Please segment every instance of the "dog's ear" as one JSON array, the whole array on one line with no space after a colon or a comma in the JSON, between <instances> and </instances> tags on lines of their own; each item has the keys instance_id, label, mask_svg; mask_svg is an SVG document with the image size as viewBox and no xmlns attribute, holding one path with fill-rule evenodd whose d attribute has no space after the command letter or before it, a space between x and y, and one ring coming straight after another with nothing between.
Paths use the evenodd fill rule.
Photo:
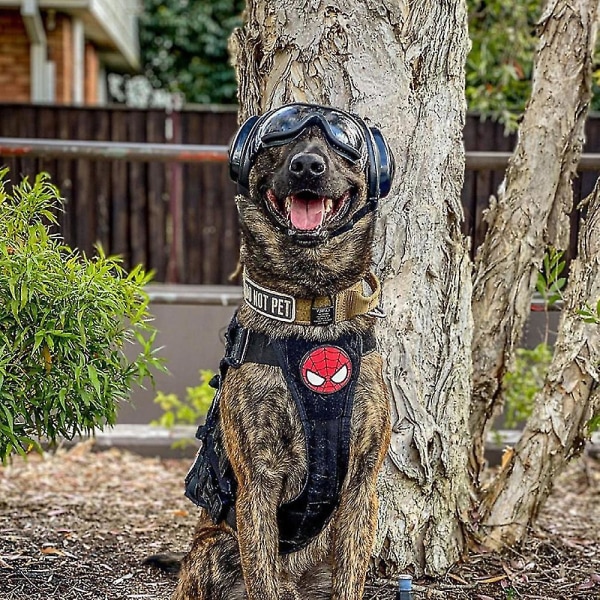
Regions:
<instances>
[{"instance_id":1,"label":"dog's ear","mask_svg":"<svg viewBox=\"0 0 600 600\"><path fill-rule=\"evenodd\" d=\"M373 193L372 197L384 198L389 194L393 181L395 170L395 162L393 154L387 142L379 129L375 127L369 127L373 142L374 163L371 164L369 175L369 179L370 193ZM377 171L373 174L371 170Z\"/></svg>"},{"instance_id":2,"label":"dog's ear","mask_svg":"<svg viewBox=\"0 0 600 600\"><path fill-rule=\"evenodd\" d=\"M231 143L229 149L229 164L230 178L238 185L238 193L246 196L249 194L248 185L249 172L251 167L250 160L250 142L252 138L251 134L259 118L258 116L252 116L245 121L236 134Z\"/></svg>"},{"instance_id":3,"label":"dog's ear","mask_svg":"<svg viewBox=\"0 0 600 600\"><path fill-rule=\"evenodd\" d=\"M380 130L376 127L369 127L361 120L367 139L368 164L367 175L369 200L376 203L378 199L384 198L388 195L392 185L395 169L395 163L393 155L388 144Z\"/></svg>"}]
</instances>

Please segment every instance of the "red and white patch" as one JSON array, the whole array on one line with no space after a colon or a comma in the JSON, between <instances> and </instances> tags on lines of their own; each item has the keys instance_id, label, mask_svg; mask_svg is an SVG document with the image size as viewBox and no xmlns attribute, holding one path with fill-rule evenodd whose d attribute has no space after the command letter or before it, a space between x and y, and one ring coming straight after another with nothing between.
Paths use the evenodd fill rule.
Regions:
<instances>
[{"instance_id":1,"label":"red and white patch","mask_svg":"<svg viewBox=\"0 0 600 600\"><path fill-rule=\"evenodd\" d=\"M300 373L304 384L313 391L323 394L332 394L342 389L350 381L352 373L352 363L347 353L339 347L323 345L316 348L306 354L300 364Z\"/></svg>"}]
</instances>

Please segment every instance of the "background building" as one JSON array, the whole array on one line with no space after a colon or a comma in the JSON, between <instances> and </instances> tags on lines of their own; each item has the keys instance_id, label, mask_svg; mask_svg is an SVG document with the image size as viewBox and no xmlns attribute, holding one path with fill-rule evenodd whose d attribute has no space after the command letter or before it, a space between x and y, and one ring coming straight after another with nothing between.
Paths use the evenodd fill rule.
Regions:
<instances>
[{"instance_id":1,"label":"background building","mask_svg":"<svg viewBox=\"0 0 600 600\"><path fill-rule=\"evenodd\" d=\"M0 0L0 102L34 102L82 105L104 104L107 100L105 70L132 72L139 68L139 46L137 20L140 6L136 0Z\"/></svg>"}]
</instances>

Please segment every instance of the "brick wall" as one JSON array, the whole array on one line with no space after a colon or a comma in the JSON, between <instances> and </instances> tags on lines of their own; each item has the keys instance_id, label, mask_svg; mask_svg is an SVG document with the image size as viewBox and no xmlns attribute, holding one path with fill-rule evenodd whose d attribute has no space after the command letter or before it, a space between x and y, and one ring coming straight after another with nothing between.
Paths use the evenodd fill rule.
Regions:
<instances>
[{"instance_id":1,"label":"brick wall","mask_svg":"<svg viewBox=\"0 0 600 600\"><path fill-rule=\"evenodd\" d=\"M30 98L31 83L30 78L30 47L26 30L22 18L17 10L0 9L0 101L9 102L28 102Z\"/></svg>"},{"instance_id":2,"label":"brick wall","mask_svg":"<svg viewBox=\"0 0 600 600\"><path fill-rule=\"evenodd\" d=\"M73 98L73 39L71 19L67 15L57 14L50 22L46 17L45 21L45 25L48 44L48 58L55 63L56 82L55 95L55 102L59 104L63 103L68 104L72 102Z\"/></svg>"},{"instance_id":3,"label":"brick wall","mask_svg":"<svg viewBox=\"0 0 600 600\"><path fill-rule=\"evenodd\" d=\"M84 93L84 103L87 105L94 105L98 104L99 88L99 78L100 64L96 49L89 41L85 46L85 64L84 68L85 72Z\"/></svg>"},{"instance_id":4,"label":"brick wall","mask_svg":"<svg viewBox=\"0 0 600 600\"><path fill-rule=\"evenodd\" d=\"M31 102L30 56L30 43L19 9L0 9L0 102ZM42 14L47 40L48 60L55 64L55 104L71 104L73 100L73 30L71 16L64 14ZM99 85L98 79L100 66L97 49L88 41L85 46L84 70L85 74L84 89L84 103L93 105L98 103Z\"/></svg>"}]
</instances>

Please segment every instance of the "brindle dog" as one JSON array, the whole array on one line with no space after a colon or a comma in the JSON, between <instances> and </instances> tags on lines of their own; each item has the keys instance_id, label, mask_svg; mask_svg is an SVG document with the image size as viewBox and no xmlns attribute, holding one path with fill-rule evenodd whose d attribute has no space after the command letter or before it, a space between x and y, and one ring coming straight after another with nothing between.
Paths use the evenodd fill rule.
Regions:
<instances>
[{"instance_id":1,"label":"brindle dog","mask_svg":"<svg viewBox=\"0 0 600 600\"><path fill-rule=\"evenodd\" d=\"M307 474L306 438L297 407L279 367L249 362L228 371L221 390L219 431L237 483L235 529L225 522L215 525L203 510L189 552L182 561L179 581L172 600L226 600L238 598L253 600L361 599L376 529L378 503L375 483L391 437L388 398L382 375L382 359L377 351L362 355L351 416L349 462L335 511L322 530L305 546L291 553L279 553L278 507L299 495ZM259 151L249 172L249 194L236 197L242 236L241 261L246 276L262 287L300 299L332 298L368 277L375 216L371 210L340 235L327 235L345 225L368 201L368 188L364 168L333 151L320 127L312 125L291 142ZM374 316L368 312L326 326L282 322L260 313L244 301L237 314L240 325L276 339L294 337L325 343L333 342L348 332L366 335L374 328ZM322 235L308 241L301 234L319 231Z\"/></svg>"}]
</instances>

